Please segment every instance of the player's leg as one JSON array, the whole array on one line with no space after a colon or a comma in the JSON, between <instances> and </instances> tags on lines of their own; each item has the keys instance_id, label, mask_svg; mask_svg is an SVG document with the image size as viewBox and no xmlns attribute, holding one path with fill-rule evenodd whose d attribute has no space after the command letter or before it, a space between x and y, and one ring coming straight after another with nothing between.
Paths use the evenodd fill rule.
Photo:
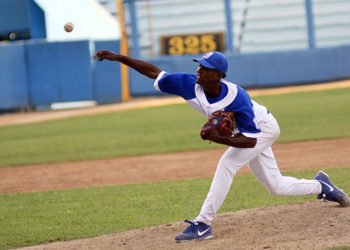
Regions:
<instances>
[{"instance_id":1,"label":"player's leg","mask_svg":"<svg viewBox=\"0 0 350 250\"><path fill-rule=\"evenodd\" d=\"M313 180L299 179L292 177L282 175L279 169L271 147L268 147L259 155L248 163L250 168L256 177L265 188L271 193L277 195L285 195L289 196L304 195L316 195L320 194L322 189L320 184L317 180Z\"/></svg>"},{"instance_id":2,"label":"player's leg","mask_svg":"<svg viewBox=\"0 0 350 250\"><path fill-rule=\"evenodd\" d=\"M315 194L319 194L321 190L320 183L314 180L301 180L291 177L282 176L279 169L274 155L271 146L278 137L280 132L278 123L271 113L265 121L259 124L262 131L256 146L260 150L260 154L250 160L248 164L254 174L264 187L266 187L271 193L281 195L296 195Z\"/></svg>"},{"instance_id":3,"label":"player's leg","mask_svg":"<svg viewBox=\"0 0 350 250\"><path fill-rule=\"evenodd\" d=\"M244 150L236 148L229 148L224 154L221 158L219 162L213 179L211 185L210 189L205 200L203 204L199 216L195 219L210 225L214 218L218 209L220 208L226 197L229 191L233 181L234 177L240 168L245 165L249 161L249 157L250 153L246 152L250 150Z\"/></svg>"},{"instance_id":4,"label":"player's leg","mask_svg":"<svg viewBox=\"0 0 350 250\"><path fill-rule=\"evenodd\" d=\"M281 175L271 148L268 148L255 158L249 162L249 166L259 181L272 193L278 195L294 196L299 195L318 195L317 199L323 199L339 203L341 206L346 207L350 205L349 199L346 193L331 183L327 174L321 171L317 174L313 180L299 179L292 177Z\"/></svg>"},{"instance_id":5,"label":"player's leg","mask_svg":"<svg viewBox=\"0 0 350 250\"><path fill-rule=\"evenodd\" d=\"M242 166L248 163L251 158L257 156L260 152L254 148L248 149L229 148L223 155L220 160L209 191L207 196L202 206L199 216L194 220L185 222L190 224L184 231L174 238L178 242L194 240L210 239L212 237L211 224L215 216L217 211L221 206L226 197L232 183L235 175Z\"/></svg>"}]
</instances>

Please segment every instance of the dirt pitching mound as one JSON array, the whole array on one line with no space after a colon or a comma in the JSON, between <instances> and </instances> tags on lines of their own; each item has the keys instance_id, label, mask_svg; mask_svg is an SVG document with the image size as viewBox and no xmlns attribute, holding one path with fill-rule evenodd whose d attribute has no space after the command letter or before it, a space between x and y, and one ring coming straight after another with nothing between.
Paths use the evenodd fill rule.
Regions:
<instances>
[{"instance_id":1,"label":"dirt pitching mound","mask_svg":"<svg viewBox=\"0 0 350 250\"><path fill-rule=\"evenodd\" d=\"M334 203L325 203L321 201L314 201L300 204L286 205L264 208L244 210L236 212L223 214L219 215L213 226L213 239L204 241L197 241L185 243L175 243L174 239L175 235L184 229L185 223L177 223L143 229L134 230L116 234L102 236L93 238L62 242L58 242L45 245L23 248L21 249L45 249L49 250L58 249L202 249L306 249L324 249L328 247L337 247L350 245L350 239L349 235L350 229L350 212L349 208L342 208Z\"/></svg>"}]
</instances>

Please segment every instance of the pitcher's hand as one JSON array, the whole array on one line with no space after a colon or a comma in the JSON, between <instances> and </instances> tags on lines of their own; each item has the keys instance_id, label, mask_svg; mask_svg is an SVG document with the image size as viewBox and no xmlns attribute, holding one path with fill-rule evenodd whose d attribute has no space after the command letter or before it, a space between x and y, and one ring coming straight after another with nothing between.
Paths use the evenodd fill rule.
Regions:
<instances>
[{"instance_id":1,"label":"pitcher's hand","mask_svg":"<svg viewBox=\"0 0 350 250\"><path fill-rule=\"evenodd\" d=\"M108 50L103 50L95 52L94 57L93 55L94 60L101 61L106 60L113 61L117 61L119 55Z\"/></svg>"}]
</instances>

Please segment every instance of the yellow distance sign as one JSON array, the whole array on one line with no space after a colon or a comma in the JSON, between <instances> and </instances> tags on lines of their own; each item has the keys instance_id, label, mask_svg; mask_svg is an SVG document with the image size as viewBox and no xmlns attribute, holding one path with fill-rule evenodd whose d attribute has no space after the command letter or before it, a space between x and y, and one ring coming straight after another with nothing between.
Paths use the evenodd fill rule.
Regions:
<instances>
[{"instance_id":1,"label":"yellow distance sign","mask_svg":"<svg viewBox=\"0 0 350 250\"><path fill-rule=\"evenodd\" d=\"M200 54L212 51L218 51L225 52L224 37L224 32L215 32L213 33L207 33L195 34L181 35L163 36L160 38L161 46L161 54L166 55L177 55L196 54Z\"/></svg>"}]
</instances>

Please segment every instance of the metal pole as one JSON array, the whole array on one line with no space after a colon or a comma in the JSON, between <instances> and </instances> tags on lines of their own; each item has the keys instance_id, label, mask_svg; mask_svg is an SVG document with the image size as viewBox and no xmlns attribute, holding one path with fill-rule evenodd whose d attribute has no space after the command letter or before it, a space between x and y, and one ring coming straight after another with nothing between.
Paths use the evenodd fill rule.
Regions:
<instances>
[{"instance_id":1,"label":"metal pole","mask_svg":"<svg viewBox=\"0 0 350 250\"><path fill-rule=\"evenodd\" d=\"M129 5L129 12L131 20L131 26L132 32L131 36L132 40L132 54L131 52L132 57L139 58L140 56L139 46L138 37L138 31L137 18L135 4L135 0L130 0L128 1Z\"/></svg>"},{"instance_id":2,"label":"metal pole","mask_svg":"<svg viewBox=\"0 0 350 250\"><path fill-rule=\"evenodd\" d=\"M310 49L312 49L316 47L315 42L315 37L314 22L313 7L312 0L305 0L306 15L307 21L308 39L308 44Z\"/></svg>"},{"instance_id":3,"label":"metal pole","mask_svg":"<svg viewBox=\"0 0 350 250\"><path fill-rule=\"evenodd\" d=\"M226 41L227 51L231 54L235 53L234 52L234 43L233 20L231 10L231 0L224 0L225 11L226 27Z\"/></svg>"},{"instance_id":4,"label":"metal pole","mask_svg":"<svg viewBox=\"0 0 350 250\"><path fill-rule=\"evenodd\" d=\"M238 37L238 45L236 45L236 52L239 53L241 52L241 49L243 45L243 39L247 23L247 19L249 8L249 6L250 0L245 0L245 4L242 15L242 19L240 23L240 29L241 27Z\"/></svg>"}]
</instances>

